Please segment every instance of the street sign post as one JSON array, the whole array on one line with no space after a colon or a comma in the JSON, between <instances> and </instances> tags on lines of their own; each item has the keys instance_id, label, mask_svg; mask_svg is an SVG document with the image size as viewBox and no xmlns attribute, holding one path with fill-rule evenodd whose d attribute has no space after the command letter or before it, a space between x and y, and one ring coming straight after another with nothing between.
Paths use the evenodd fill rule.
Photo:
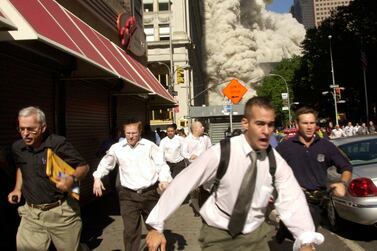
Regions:
<instances>
[{"instance_id":1,"label":"street sign post","mask_svg":"<svg viewBox=\"0 0 377 251\"><path fill-rule=\"evenodd\" d=\"M281 93L282 98L283 100L287 100L288 98L288 93Z\"/></svg>"},{"instance_id":2,"label":"street sign post","mask_svg":"<svg viewBox=\"0 0 377 251\"><path fill-rule=\"evenodd\" d=\"M223 90L223 94L232 102L227 103L225 108L223 109L227 112L229 112L230 130L233 131L232 120L233 111L232 107L232 103L234 104L238 104L241 100L248 90L247 88L236 79L232 79L228 84Z\"/></svg>"},{"instance_id":3,"label":"street sign post","mask_svg":"<svg viewBox=\"0 0 377 251\"><path fill-rule=\"evenodd\" d=\"M243 96L244 96L248 89L236 79L232 79L228 84L223 90L223 94L231 100L233 104L238 104L241 100Z\"/></svg>"}]
</instances>

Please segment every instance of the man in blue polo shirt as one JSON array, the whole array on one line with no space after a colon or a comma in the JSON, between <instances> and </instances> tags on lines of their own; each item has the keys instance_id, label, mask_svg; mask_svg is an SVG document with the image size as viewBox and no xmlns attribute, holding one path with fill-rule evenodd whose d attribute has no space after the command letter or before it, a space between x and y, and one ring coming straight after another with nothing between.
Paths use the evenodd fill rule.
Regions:
<instances>
[{"instance_id":1,"label":"man in blue polo shirt","mask_svg":"<svg viewBox=\"0 0 377 251\"><path fill-rule=\"evenodd\" d=\"M345 195L348 182L350 181L352 174L352 167L350 163L340 152L333 143L320 137L316 133L316 124L318 113L314 109L307 107L302 107L296 111L296 124L298 131L295 136L279 144L276 149L287 162L292 169L295 176L299 184L303 189L306 196L311 214L317 229L321 219L321 209L320 205L321 201L320 197L327 188L328 183L327 178L327 169L333 165L337 168L337 172L341 174L341 178L338 182L330 184L329 187L334 195L342 197Z\"/></svg>"}]
</instances>

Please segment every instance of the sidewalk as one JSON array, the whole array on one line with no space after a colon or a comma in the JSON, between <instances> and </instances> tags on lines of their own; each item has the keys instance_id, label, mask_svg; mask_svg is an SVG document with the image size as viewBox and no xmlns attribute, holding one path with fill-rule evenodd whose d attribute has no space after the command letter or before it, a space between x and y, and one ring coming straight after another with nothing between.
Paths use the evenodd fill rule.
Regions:
<instances>
[{"instance_id":1,"label":"sidewalk","mask_svg":"<svg viewBox=\"0 0 377 251\"><path fill-rule=\"evenodd\" d=\"M119 210L118 199L115 193L111 193L82 208L83 229L82 240L87 246L87 250L98 251L123 251L123 225ZM186 251L201 251L198 241L199 234L201 227L201 217L195 217L191 208L186 203L178 209L166 223L166 229L164 232L167 239L167 251L183 250ZM268 236L270 249L272 251L292 251L292 241L285 241L281 244L277 244L273 239L275 232L273 225L271 225L271 232ZM334 234L326 234L327 241L316 249L322 251L334 250L334 242L341 250L351 250L341 243ZM142 238L145 238L146 231L144 228ZM327 230L320 228L320 232L325 233ZM140 250L148 250L142 247ZM145 248L144 239L143 242Z\"/></svg>"},{"instance_id":2,"label":"sidewalk","mask_svg":"<svg viewBox=\"0 0 377 251\"><path fill-rule=\"evenodd\" d=\"M124 250L123 243L123 225L121 217L119 213L119 202L114 192L86 206L82 209L83 227L83 232L82 237L89 250L98 251L119 251ZM166 223L166 229L164 232L168 242L167 251L179 250L196 251L201 251L197 238L198 239L201 226L201 221L200 217L194 217L191 207L186 204L178 209ZM144 227L142 238L145 238L146 231Z\"/></svg>"}]
</instances>

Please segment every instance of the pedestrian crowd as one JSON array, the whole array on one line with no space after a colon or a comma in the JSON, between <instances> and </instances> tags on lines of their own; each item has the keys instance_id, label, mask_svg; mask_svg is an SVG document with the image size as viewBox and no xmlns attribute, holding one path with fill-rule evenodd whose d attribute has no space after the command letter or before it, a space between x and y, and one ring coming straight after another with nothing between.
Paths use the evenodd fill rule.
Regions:
<instances>
[{"instance_id":1,"label":"pedestrian crowd","mask_svg":"<svg viewBox=\"0 0 377 251\"><path fill-rule=\"evenodd\" d=\"M118 170L116 187L123 224L123 240L126 251L140 250L143 223L147 228L146 242L149 250L166 250L166 240L163 233L165 220L170 216L184 203L189 201L195 215L202 218L203 226L198 240L203 250L269 250L266 236L271 230L265 219L274 207L280 219L276 240L281 243L285 238L293 240L293 249L302 251L313 250L324 241L323 235L317 232L321 219L320 197L313 201L313 196L329 190L337 196L343 197L352 175L352 166L333 144L319 136L317 128L318 113L310 107L302 107L296 112L295 133L281 143L271 138L280 135L275 130L275 110L270 101L263 97L254 97L247 101L241 123L243 129L226 133L223 141L214 145L206 134L204 125L199 121L192 122L188 135L174 124L168 125L166 131L159 129L154 132L149 124L143 125L140 120L130 119L124 123L121 131L113 129L109 139L103 142L97 154L101 160L93 173L93 194L100 198L106 188L102 180L114 169ZM23 197L26 203L18 208L21 219L17 234L17 250L47 250L52 241L57 250L80 250L81 219L78 201L70 196L72 190L87 174L89 167L75 148L65 138L48 132L45 115L38 107L28 107L21 110L18 115L20 140L14 143L12 150L17 169L16 185L8 196L9 203L18 204ZM60 172L54 183L46 172L49 148L73 169L71 173ZM364 124L357 128L350 123L343 129L337 125L331 131L330 137L350 136L363 131ZM326 171L332 163L341 175L338 181L329 185L327 180ZM376 133L371 121L366 133ZM200 199L205 192L208 197Z\"/></svg>"},{"instance_id":2,"label":"pedestrian crowd","mask_svg":"<svg viewBox=\"0 0 377 251\"><path fill-rule=\"evenodd\" d=\"M374 125L373 121L369 121L368 127L365 122L360 123L362 124L356 123L354 127L352 123L350 120L346 126L342 125L335 125L335 128L333 128L332 123L329 123L329 126L327 130L328 133L330 138L351 137L349 136L361 135L374 134L376 133L376 129Z\"/></svg>"}]
</instances>

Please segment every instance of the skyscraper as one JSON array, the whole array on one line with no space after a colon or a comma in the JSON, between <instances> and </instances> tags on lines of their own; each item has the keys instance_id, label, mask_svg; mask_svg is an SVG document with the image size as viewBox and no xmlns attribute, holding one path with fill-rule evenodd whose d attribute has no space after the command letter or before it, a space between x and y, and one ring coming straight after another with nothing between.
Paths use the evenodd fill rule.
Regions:
<instances>
[{"instance_id":1,"label":"skyscraper","mask_svg":"<svg viewBox=\"0 0 377 251\"><path fill-rule=\"evenodd\" d=\"M340 6L348 6L351 0L294 0L294 3L292 7L292 14L298 21L304 25L306 29L316 27L318 27L322 21L330 16L333 10Z\"/></svg>"}]
</instances>

